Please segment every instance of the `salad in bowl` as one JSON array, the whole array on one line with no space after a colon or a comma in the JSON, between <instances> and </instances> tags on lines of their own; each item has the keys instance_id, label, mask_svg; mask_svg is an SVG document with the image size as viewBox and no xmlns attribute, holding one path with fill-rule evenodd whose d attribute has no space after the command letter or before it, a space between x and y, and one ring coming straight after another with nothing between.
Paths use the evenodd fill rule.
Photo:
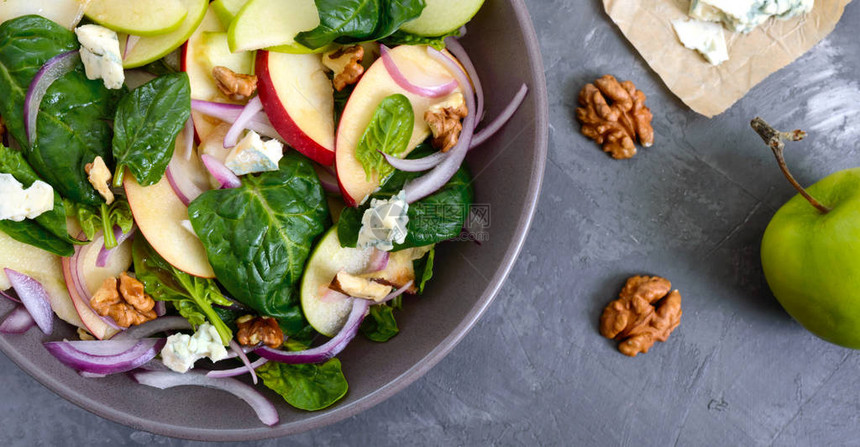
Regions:
<instances>
[{"instance_id":1,"label":"salad in bowl","mask_svg":"<svg viewBox=\"0 0 860 447\"><path fill-rule=\"evenodd\" d=\"M202 386L224 390L246 401L265 425L278 423L278 411L257 387L268 387L297 409L313 411L329 407L347 394L348 384L337 357L357 335L381 343L398 335L397 317L432 279L437 244L462 237L475 192L464 157L501 129L516 112L528 92L524 84L499 117L484 117L484 93L474 65L458 40L484 1L417 0L383 1L277 0L94 0L6 1L0 7L0 112L5 128L0 154L0 293L17 305L0 323L0 336L11 338L35 328L45 333L44 348L61 363L94 380L120 373L150 387ZM75 339L53 337L55 317L77 328Z\"/></svg>"}]
</instances>

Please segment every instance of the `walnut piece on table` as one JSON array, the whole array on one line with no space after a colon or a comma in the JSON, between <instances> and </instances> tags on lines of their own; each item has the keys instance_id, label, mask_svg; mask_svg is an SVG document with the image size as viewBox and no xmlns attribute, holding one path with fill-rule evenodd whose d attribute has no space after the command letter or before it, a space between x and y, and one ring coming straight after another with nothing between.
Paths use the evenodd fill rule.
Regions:
<instances>
[{"instance_id":1,"label":"walnut piece on table","mask_svg":"<svg viewBox=\"0 0 860 447\"><path fill-rule=\"evenodd\" d=\"M581 107L576 109L576 116L582 125L581 132L603 146L603 150L616 159L631 159L637 152L635 143L637 139L643 147L651 147L654 141L654 132L651 123L653 117L649 108L645 106L646 95L637 89L631 81L620 82L611 75L605 75L592 84L587 84L580 92L578 100Z\"/></svg>"},{"instance_id":2,"label":"walnut piece on table","mask_svg":"<svg viewBox=\"0 0 860 447\"><path fill-rule=\"evenodd\" d=\"M101 287L90 300L90 305L98 315L111 317L120 327L128 327L141 324L155 319L157 315L154 309L155 303L153 299L145 293L143 283L123 272L119 278L109 278L104 281Z\"/></svg>"},{"instance_id":3,"label":"walnut piece on table","mask_svg":"<svg viewBox=\"0 0 860 447\"><path fill-rule=\"evenodd\" d=\"M280 348L284 342L284 335L280 327L275 319L271 317L255 317L251 315L246 315L237 319L238 332L236 336L239 344L245 346L255 346L262 342L265 345L272 348Z\"/></svg>"},{"instance_id":4,"label":"walnut piece on table","mask_svg":"<svg viewBox=\"0 0 860 447\"><path fill-rule=\"evenodd\" d=\"M237 73L226 67L222 66L215 66L212 70L212 75L220 92L227 97L240 102L253 96L257 89L257 84L258 80L257 76Z\"/></svg>"},{"instance_id":5,"label":"walnut piece on table","mask_svg":"<svg viewBox=\"0 0 860 447\"><path fill-rule=\"evenodd\" d=\"M443 152L446 152L456 146L463 128L461 120L468 116L469 111L466 105L464 96L460 92L452 94L443 101L428 108L424 115L424 119L430 128L433 136L432 145Z\"/></svg>"},{"instance_id":6,"label":"walnut piece on table","mask_svg":"<svg viewBox=\"0 0 860 447\"><path fill-rule=\"evenodd\" d=\"M323 65L334 73L333 82L333 86L337 91L341 91L349 85L356 84L365 71L361 63L364 57L364 48L360 45L344 46L324 54L322 59Z\"/></svg>"},{"instance_id":7,"label":"walnut piece on table","mask_svg":"<svg viewBox=\"0 0 860 447\"><path fill-rule=\"evenodd\" d=\"M681 294L676 290L672 291L670 281L659 277L636 276L629 278L618 299L614 300L605 308L600 320L600 333L605 337L619 341L618 350L624 354L633 357L640 353L647 353L651 346L657 341L663 342L667 340L672 331L679 325L682 314L681 305Z\"/></svg>"}]
</instances>

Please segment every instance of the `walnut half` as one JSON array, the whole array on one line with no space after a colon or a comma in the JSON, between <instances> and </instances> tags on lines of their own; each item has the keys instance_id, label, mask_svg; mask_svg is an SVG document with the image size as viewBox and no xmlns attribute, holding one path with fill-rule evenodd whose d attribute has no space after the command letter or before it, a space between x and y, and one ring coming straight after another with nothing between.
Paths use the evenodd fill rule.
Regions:
<instances>
[{"instance_id":1,"label":"walnut half","mask_svg":"<svg viewBox=\"0 0 860 447\"><path fill-rule=\"evenodd\" d=\"M356 45L347 47L345 46L324 54L322 59L323 65L334 73L333 80L333 86L337 91L341 91L349 85L356 84L364 72L364 68L361 63L364 57L364 48L360 45Z\"/></svg>"},{"instance_id":2,"label":"walnut half","mask_svg":"<svg viewBox=\"0 0 860 447\"><path fill-rule=\"evenodd\" d=\"M108 205L112 204L115 199L114 195L110 187L110 182L112 175L101 156L97 156L92 163L85 164L85 171L88 175L88 180L90 183L105 200Z\"/></svg>"},{"instance_id":3,"label":"walnut half","mask_svg":"<svg viewBox=\"0 0 860 447\"><path fill-rule=\"evenodd\" d=\"M641 353L646 353L656 341L665 342L673 330L679 325L682 314L681 305L681 295L677 290L671 291L671 284L668 280L658 277L635 276L628 279L625 286L619 295L619 299L613 301L605 308L600 321L600 332L603 336L620 341L618 348L620 352L631 357Z\"/></svg>"},{"instance_id":4,"label":"walnut half","mask_svg":"<svg viewBox=\"0 0 860 447\"><path fill-rule=\"evenodd\" d=\"M90 300L91 307L101 316L110 316L120 327L128 327L134 325L139 325L148 321L154 320L157 316L154 310L155 302L149 295L145 294L143 283L123 272L119 278L119 285L116 278L109 278L104 281L101 287Z\"/></svg>"},{"instance_id":5,"label":"walnut half","mask_svg":"<svg viewBox=\"0 0 860 447\"><path fill-rule=\"evenodd\" d=\"M580 92L578 102L582 106L576 109L576 116L582 125L581 132L603 146L603 150L616 159L631 159L637 152L635 142L637 138L643 147L651 147L654 141L654 133L651 123L653 115L645 105L646 97L644 93L638 90L631 81L619 82L612 75L605 75L593 84L587 84Z\"/></svg>"},{"instance_id":6,"label":"walnut half","mask_svg":"<svg viewBox=\"0 0 860 447\"><path fill-rule=\"evenodd\" d=\"M255 317L251 315L246 315L237 319L238 331L236 335L238 343L244 346L255 346L261 342L267 346L273 348L280 348L284 342L284 335L277 322L274 318L268 317Z\"/></svg>"},{"instance_id":7,"label":"walnut half","mask_svg":"<svg viewBox=\"0 0 860 447\"><path fill-rule=\"evenodd\" d=\"M463 128L461 120L468 116L469 111L467 107L462 93L454 93L443 101L430 107L424 114L424 118L433 133L432 145L443 152L447 152L457 144L461 132Z\"/></svg>"},{"instance_id":8,"label":"walnut half","mask_svg":"<svg viewBox=\"0 0 860 447\"><path fill-rule=\"evenodd\" d=\"M223 66L215 66L212 70L212 75L220 92L227 97L237 101L241 101L250 98L256 92L258 79L256 75L249 75L235 72L228 68Z\"/></svg>"}]
</instances>

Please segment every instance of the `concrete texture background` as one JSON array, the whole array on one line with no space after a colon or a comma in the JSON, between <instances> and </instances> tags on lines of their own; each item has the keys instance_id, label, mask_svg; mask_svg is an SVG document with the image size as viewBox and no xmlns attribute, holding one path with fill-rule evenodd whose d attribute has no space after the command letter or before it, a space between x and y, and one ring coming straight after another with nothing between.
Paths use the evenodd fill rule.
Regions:
<instances>
[{"instance_id":1,"label":"concrete texture background","mask_svg":"<svg viewBox=\"0 0 860 447\"><path fill-rule=\"evenodd\" d=\"M599 0L528 1L541 40L550 94L551 119L549 163L540 205L527 245L503 291L481 322L443 362L406 390L365 413L323 429L260 445L691 445L860 445L860 354L832 346L808 334L782 311L763 281L759 259L759 240L773 212L793 194L766 148L747 126L757 113L781 128L803 127L811 133L808 141L789 148L788 160L800 182L807 185L832 172L857 165L860 130L860 43L855 32L860 24L860 4L851 4L835 32L801 59L772 76L721 117L709 120L692 113L663 86L603 13ZM0 355L0 436L6 445L201 445L140 432L103 420L53 395ZM649 95L658 143L629 162L614 162L580 135L572 114L581 85L607 72L632 81ZM669 278L685 297L682 324L669 340L636 359L626 358L596 332L601 308L616 295L627 276L640 273L658 274Z\"/></svg>"}]
</instances>

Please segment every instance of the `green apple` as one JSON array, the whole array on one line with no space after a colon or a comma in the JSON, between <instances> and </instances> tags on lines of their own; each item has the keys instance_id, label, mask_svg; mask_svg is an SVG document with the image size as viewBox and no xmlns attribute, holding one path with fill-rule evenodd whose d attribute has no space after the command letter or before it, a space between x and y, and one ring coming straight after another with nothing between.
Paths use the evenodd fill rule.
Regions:
<instances>
[{"instance_id":1,"label":"green apple","mask_svg":"<svg viewBox=\"0 0 860 447\"><path fill-rule=\"evenodd\" d=\"M228 34L230 49L234 52L254 50L276 47L272 50L288 53L311 53L311 50L295 42L294 38L299 32L306 31L316 28L320 23L318 12L314 0L250 0L239 12L229 27Z\"/></svg>"},{"instance_id":2,"label":"green apple","mask_svg":"<svg viewBox=\"0 0 860 447\"><path fill-rule=\"evenodd\" d=\"M233 20L248 1L249 0L215 0L211 3L211 7L225 28L229 27Z\"/></svg>"},{"instance_id":3,"label":"green apple","mask_svg":"<svg viewBox=\"0 0 860 447\"><path fill-rule=\"evenodd\" d=\"M860 349L860 261L860 168L838 171L804 190L793 178L786 167L783 156L784 140L800 140L805 134L799 131L784 133L775 131L758 117L752 125L773 150L786 177L800 192L777 211L764 233L761 249L762 264L765 277L774 295L787 312L805 328L826 341L849 348Z\"/></svg>"},{"instance_id":4,"label":"green apple","mask_svg":"<svg viewBox=\"0 0 860 447\"><path fill-rule=\"evenodd\" d=\"M127 36L121 34L120 39L121 52L124 56L123 65L126 69L142 66L159 59L174 51L187 41L201 23L206 13L209 4L207 0L178 0L188 12L180 26L172 32L154 37L140 37L129 51L125 50Z\"/></svg>"},{"instance_id":5,"label":"green apple","mask_svg":"<svg viewBox=\"0 0 860 447\"><path fill-rule=\"evenodd\" d=\"M90 0L85 9L86 16L95 22L106 27L122 33L144 36L156 36L172 32L180 27L191 10L187 9L181 0Z\"/></svg>"},{"instance_id":6,"label":"green apple","mask_svg":"<svg viewBox=\"0 0 860 447\"><path fill-rule=\"evenodd\" d=\"M40 15L53 21L67 28L71 29L78 23L84 4L78 0L3 0L0 4L0 23L22 16L34 14Z\"/></svg>"},{"instance_id":7,"label":"green apple","mask_svg":"<svg viewBox=\"0 0 860 447\"><path fill-rule=\"evenodd\" d=\"M483 5L484 0L426 0L426 6L419 17L404 24L400 29L406 32L418 35L431 37L444 35L456 30L470 21Z\"/></svg>"}]
</instances>

